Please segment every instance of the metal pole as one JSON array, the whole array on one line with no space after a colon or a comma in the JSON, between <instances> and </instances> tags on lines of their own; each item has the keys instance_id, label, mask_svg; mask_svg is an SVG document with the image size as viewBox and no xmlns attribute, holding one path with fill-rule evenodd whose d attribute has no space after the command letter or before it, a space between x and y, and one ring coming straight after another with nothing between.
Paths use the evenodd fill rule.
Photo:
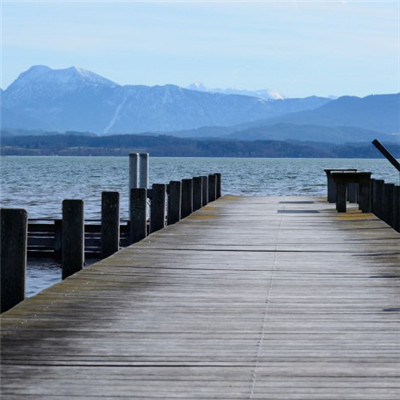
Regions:
<instances>
[{"instance_id":1,"label":"metal pole","mask_svg":"<svg viewBox=\"0 0 400 400\"><path fill-rule=\"evenodd\" d=\"M147 190L149 183L149 154L147 153L140 153L139 156L139 183L138 187L141 188L146 188Z\"/></svg>"},{"instance_id":2,"label":"metal pole","mask_svg":"<svg viewBox=\"0 0 400 400\"><path fill-rule=\"evenodd\" d=\"M129 156L129 189L138 188L138 175L139 159L139 155L136 153L130 153Z\"/></svg>"}]
</instances>

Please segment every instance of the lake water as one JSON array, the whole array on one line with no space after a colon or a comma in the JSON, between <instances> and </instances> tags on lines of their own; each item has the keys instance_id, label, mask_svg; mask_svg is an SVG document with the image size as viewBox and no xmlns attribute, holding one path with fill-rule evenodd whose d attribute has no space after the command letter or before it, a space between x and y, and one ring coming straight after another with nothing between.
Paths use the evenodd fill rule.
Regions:
<instances>
[{"instance_id":1,"label":"lake water","mask_svg":"<svg viewBox=\"0 0 400 400\"><path fill-rule=\"evenodd\" d=\"M0 203L1 207L26 208L29 218L60 218L62 199L83 199L85 203L85 219L100 219L101 191L119 191L121 196L121 218L128 218L128 157L42 157L8 156L0 158L1 178L1 188ZM356 168L360 170L372 171L375 178L399 184L399 173L385 159L260 159L238 158L183 158L150 158L150 183L166 183L170 181L218 172L222 174L222 194L231 194L255 196L270 195L309 195L322 196L326 195L326 180L324 168ZM46 287L59 281L61 277L60 266L51 260L42 261L29 262L27 276L27 296L31 296Z\"/></svg>"}]
</instances>

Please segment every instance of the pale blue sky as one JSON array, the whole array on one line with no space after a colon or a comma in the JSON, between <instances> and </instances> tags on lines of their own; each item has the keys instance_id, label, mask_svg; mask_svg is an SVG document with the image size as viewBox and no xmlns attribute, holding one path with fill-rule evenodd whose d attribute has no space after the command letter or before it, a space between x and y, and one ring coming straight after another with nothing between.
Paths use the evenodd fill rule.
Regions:
<instances>
[{"instance_id":1,"label":"pale blue sky","mask_svg":"<svg viewBox=\"0 0 400 400\"><path fill-rule=\"evenodd\" d=\"M2 0L2 72L1 87L5 88L22 72L32 65L41 64L56 68L65 68L73 65L93 71L120 84L141 84L150 85L170 83L185 86L199 80L209 87L276 90L289 97L304 97L310 95L364 95L400 92L400 1L272 1L244 2L176 1L140 2L128 1L40 1Z\"/></svg>"}]
</instances>

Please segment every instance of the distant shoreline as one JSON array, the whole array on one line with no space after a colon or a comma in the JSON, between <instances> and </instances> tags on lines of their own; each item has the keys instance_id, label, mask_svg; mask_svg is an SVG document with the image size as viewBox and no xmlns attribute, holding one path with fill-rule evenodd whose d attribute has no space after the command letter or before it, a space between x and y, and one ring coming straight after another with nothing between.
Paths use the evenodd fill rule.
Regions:
<instances>
[{"instance_id":1,"label":"distant shoreline","mask_svg":"<svg viewBox=\"0 0 400 400\"><path fill-rule=\"evenodd\" d=\"M126 156L132 152L148 152L154 157L182 157L253 158L349 158L370 159L379 158L379 152L370 142L341 144L310 142L269 140L246 141L242 140L210 139L191 139L162 135L157 136L135 135L93 136L77 135L45 135L41 136L2 136L0 155L27 156ZM400 144L388 143L387 145L394 157L400 157Z\"/></svg>"}]
</instances>

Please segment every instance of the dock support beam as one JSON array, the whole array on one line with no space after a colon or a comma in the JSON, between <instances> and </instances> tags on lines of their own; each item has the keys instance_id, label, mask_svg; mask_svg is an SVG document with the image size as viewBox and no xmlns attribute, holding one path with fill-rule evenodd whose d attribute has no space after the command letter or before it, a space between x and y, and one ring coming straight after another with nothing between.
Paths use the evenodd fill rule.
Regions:
<instances>
[{"instance_id":1,"label":"dock support beam","mask_svg":"<svg viewBox=\"0 0 400 400\"><path fill-rule=\"evenodd\" d=\"M55 260L61 261L62 259L62 220L60 219L55 219L54 222L54 256Z\"/></svg>"},{"instance_id":2,"label":"dock support beam","mask_svg":"<svg viewBox=\"0 0 400 400\"><path fill-rule=\"evenodd\" d=\"M216 200L216 183L217 185L216 175L214 174L208 176L209 184L209 202Z\"/></svg>"},{"instance_id":3,"label":"dock support beam","mask_svg":"<svg viewBox=\"0 0 400 400\"><path fill-rule=\"evenodd\" d=\"M25 296L25 281L27 258L27 212L23 209L0 209L1 229L1 254L0 258L1 268L1 312L5 312L20 302L24 300Z\"/></svg>"},{"instance_id":4,"label":"dock support beam","mask_svg":"<svg viewBox=\"0 0 400 400\"><path fill-rule=\"evenodd\" d=\"M182 202L181 217L184 218L191 214L193 211L193 180L191 179L183 179L182 182Z\"/></svg>"},{"instance_id":5,"label":"dock support beam","mask_svg":"<svg viewBox=\"0 0 400 400\"><path fill-rule=\"evenodd\" d=\"M150 232L152 233L157 231L165 227L165 219L166 217L165 213L166 201L166 184L153 184L152 187L151 210L150 211Z\"/></svg>"},{"instance_id":6,"label":"dock support beam","mask_svg":"<svg viewBox=\"0 0 400 400\"><path fill-rule=\"evenodd\" d=\"M393 224L393 205L394 189L395 185L390 183L385 183L384 186L383 207L383 221L392 226Z\"/></svg>"},{"instance_id":7,"label":"dock support beam","mask_svg":"<svg viewBox=\"0 0 400 400\"><path fill-rule=\"evenodd\" d=\"M84 264L84 202L81 200L64 200L62 204L62 279L66 278L82 269Z\"/></svg>"},{"instance_id":8,"label":"dock support beam","mask_svg":"<svg viewBox=\"0 0 400 400\"><path fill-rule=\"evenodd\" d=\"M215 174L216 178L216 199L220 198L221 196L221 173L217 173Z\"/></svg>"},{"instance_id":9,"label":"dock support beam","mask_svg":"<svg viewBox=\"0 0 400 400\"><path fill-rule=\"evenodd\" d=\"M194 177L193 180L193 211L195 211L201 208L202 206L202 178L200 177Z\"/></svg>"},{"instance_id":10,"label":"dock support beam","mask_svg":"<svg viewBox=\"0 0 400 400\"><path fill-rule=\"evenodd\" d=\"M101 233L101 250L102 258L105 258L113 254L119 250L120 234L120 224L119 205L120 199L119 192L102 192Z\"/></svg>"},{"instance_id":11,"label":"dock support beam","mask_svg":"<svg viewBox=\"0 0 400 400\"><path fill-rule=\"evenodd\" d=\"M349 202L350 203L357 203L358 201L358 195L359 187L357 183L349 183L348 186L347 191L348 189L347 198Z\"/></svg>"},{"instance_id":12,"label":"dock support beam","mask_svg":"<svg viewBox=\"0 0 400 400\"><path fill-rule=\"evenodd\" d=\"M369 181L367 182L360 182L359 185L359 209L364 213L370 213L371 211L371 182Z\"/></svg>"},{"instance_id":13,"label":"dock support beam","mask_svg":"<svg viewBox=\"0 0 400 400\"><path fill-rule=\"evenodd\" d=\"M143 239L147 236L147 189L143 188L132 188L130 191L130 244L135 243Z\"/></svg>"},{"instance_id":14,"label":"dock support beam","mask_svg":"<svg viewBox=\"0 0 400 400\"><path fill-rule=\"evenodd\" d=\"M208 184L208 176L202 176L202 206L206 206L208 203L208 195L209 191Z\"/></svg>"},{"instance_id":15,"label":"dock support beam","mask_svg":"<svg viewBox=\"0 0 400 400\"><path fill-rule=\"evenodd\" d=\"M347 191L347 187L346 183L337 183L336 186L336 210L339 212L346 212Z\"/></svg>"},{"instance_id":16,"label":"dock support beam","mask_svg":"<svg viewBox=\"0 0 400 400\"><path fill-rule=\"evenodd\" d=\"M177 222L181 219L181 215L182 193L182 185L181 181L171 181L169 184L168 206L167 221L168 226Z\"/></svg>"},{"instance_id":17,"label":"dock support beam","mask_svg":"<svg viewBox=\"0 0 400 400\"><path fill-rule=\"evenodd\" d=\"M400 232L400 186L395 186L394 188L393 201L392 208L393 206L393 228L398 232Z\"/></svg>"}]
</instances>

